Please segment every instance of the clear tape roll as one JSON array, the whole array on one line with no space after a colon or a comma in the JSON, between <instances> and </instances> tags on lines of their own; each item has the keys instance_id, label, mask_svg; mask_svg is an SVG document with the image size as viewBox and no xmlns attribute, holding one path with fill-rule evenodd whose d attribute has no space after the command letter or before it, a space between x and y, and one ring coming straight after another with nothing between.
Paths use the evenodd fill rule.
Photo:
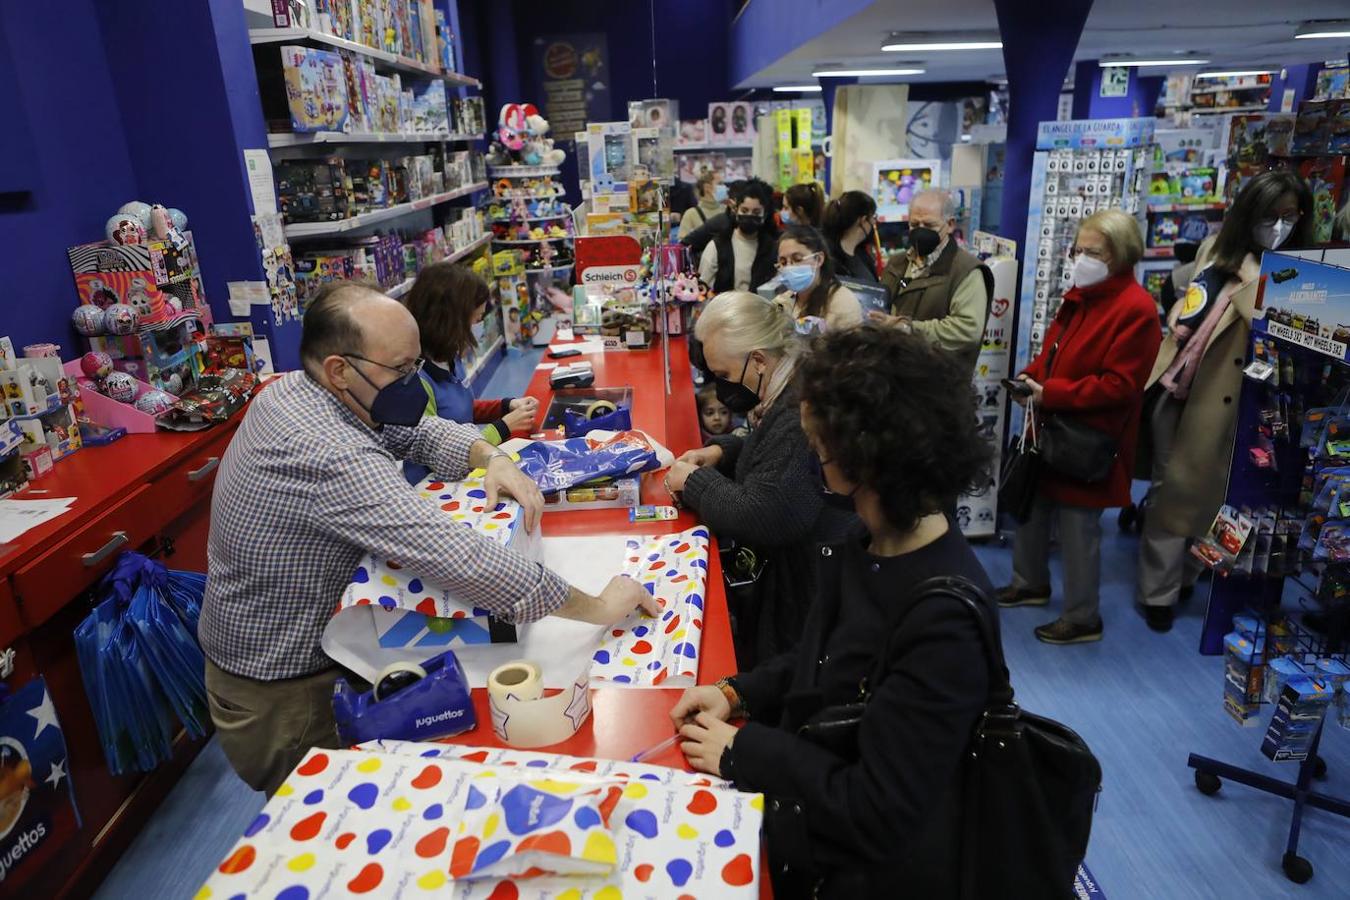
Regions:
<instances>
[{"instance_id":1,"label":"clear tape roll","mask_svg":"<svg viewBox=\"0 0 1350 900\"><path fill-rule=\"evenodd\" d=\"M427 673L423 667L415 663L403 661L396 661L385 666L378 673L372 685L375 700L380 701L398 690L426 677ZM402 673L407 673L413 677L396 678L386 685L386 678L398 675Z\"/></svg>"},{"instance_id":2,"label":"clear tape roll","mask_svg":"<svg viewBox=\"0 0 1350 900\"><path fill-rule=\"evenodd\" d=\"M544 747L565 741L578 731L590 715L589 670L584 668L572 681L571 687L551 696L543 697L543 681L538 665L522 660L505 664L492 671L487 683L494 734L503 742L513 747L526 748Z\"/></svg>"},{"instance_id":3,"label":"clear tape roll","mask_svg":"<svg viewBox=\"0 0 1350 900\"><path fill-rule=\"evenodd\" d=\"M615 412L617 408L616 404L612 401L600 399L592 403L586 408L585 415L587 419L594 419L606 414Z\"/></svg>"}]
</instances>

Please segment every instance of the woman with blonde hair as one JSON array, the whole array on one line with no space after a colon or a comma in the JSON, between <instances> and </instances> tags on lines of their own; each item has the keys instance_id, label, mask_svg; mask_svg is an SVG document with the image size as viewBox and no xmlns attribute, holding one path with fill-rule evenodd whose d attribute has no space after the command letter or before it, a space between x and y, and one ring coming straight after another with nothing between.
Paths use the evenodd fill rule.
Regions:
<instances>
[{"instance_id":1,"label":"woman with blonde hair","mask_svg":"<svg viewBox=\"0 0 1350 900\"><path fill-rule=\"evenodd\" d=\"M811 545L846 534L858 521L850 512L829 510L802 426L795 375L804 347L790 315L774 303L753 293L732 291L715 296L699 318L695 332L715 381L717 396L735 415L746 415L751 429L749 435L715 437L707 447L685 453L667 473L666 488L701 515L723 544L734 543L737 571L728 575L745 585L731 591L738 663L742 668L792 648L800 634L809 602L814 571Z\"/></svg>"},{"instance_id":2,"label":"woman with blonde hair","mask_svg":"<svg viewBox=\"0 0 1350 900\"><path fill-rule=\"evenodd\" d=\"M1050 600L1049 544L1052 517L1056 515L1064 568L1064 609L1059 619L1034 629L1037 638L1046 643L1065 644L1101 640L1103 626L1099 610L1100 554L1100 519L1103 509L1130 503L1130 483L1145 386L1162 338L1153 298L1137 282L1133 271L1143 252L1140 228L1134 217L1115 209L1096 213L1081 222L1071 251L1073 281L1050 327L1040 354L1018 377L1025 390L1015 398L1039 419L1041 435L1050 424L1063 425L1116 453L1104 476L1086 480L1082 472L1069 473L1043 463L1032 513L1015 535L1013 583L997 593L1000 606L1044 606Z\"/></svg>"}]
</instances>

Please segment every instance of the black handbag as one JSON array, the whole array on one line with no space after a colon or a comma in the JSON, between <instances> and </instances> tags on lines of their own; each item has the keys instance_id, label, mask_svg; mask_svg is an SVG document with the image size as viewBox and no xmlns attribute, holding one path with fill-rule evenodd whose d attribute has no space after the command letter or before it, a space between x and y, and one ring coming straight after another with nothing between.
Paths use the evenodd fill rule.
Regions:
<instances>
[{"instance_id":1,"label":"black handbag","mask_svg":"<svg viewBox=\"0 0 1350 900\"><path fill-rule=\"evenodd\" d=\"M1044 415L1038 434L1041 463L1056 473L1077 481L1089 484L1101 482L1110 474L1119 452L1118 437L1085 424L1073 415ZM1045 377L1049 378L1059 347L1058 339L1052 346L1047 359Z\"/></svg>"},{"instance_id":2,"label":"black handbag","mask_svg":"<svg viewBox=\"0 0 1350 900\"><path fill-rule=\"evenodd\" d=\"M997 497L997 507L1000 512L1006 513L1019 523L1028 522L1037 494L1041 461L1034 407L1029 399L1023 420L1023 431L1020 437L1015 437L1010 441L1000 473Z\"/></svg>"}]
</instances>

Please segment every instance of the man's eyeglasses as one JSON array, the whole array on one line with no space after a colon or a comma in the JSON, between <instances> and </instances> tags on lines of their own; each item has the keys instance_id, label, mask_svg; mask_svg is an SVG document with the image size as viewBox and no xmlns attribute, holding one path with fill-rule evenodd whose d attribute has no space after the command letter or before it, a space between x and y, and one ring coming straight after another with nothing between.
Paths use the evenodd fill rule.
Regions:
<instances>
[{"instance_id":1,"label":"man's eyeglasses","mask_svg":"<svg viewBox=\"0 0 1350 900\"><path fill-rule=\"evenodd\" d=\"M348 358L359 360L396 372L399 376L398 383L408 384L421 373L425 362L424 358L418 357L411 363L401 367L390 366L357 354L349 353L342 355Z\"/></svg>"}]
</instances>

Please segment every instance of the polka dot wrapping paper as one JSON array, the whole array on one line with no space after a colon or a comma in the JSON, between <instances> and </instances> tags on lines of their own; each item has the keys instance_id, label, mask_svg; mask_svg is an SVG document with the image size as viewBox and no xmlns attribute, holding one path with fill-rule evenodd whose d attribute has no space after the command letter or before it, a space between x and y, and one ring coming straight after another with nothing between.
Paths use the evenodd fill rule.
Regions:
<instances>
[{"instance_id":1,"label":"polka dot wrapping paper","mask_svg":"<svg viewBox=\"0 0 1350 900\"><path fill-rule=\"evenodd\" d=\"M447 650L474 644L515 643L515 628L490 616L487 611L459 601L448 592L427 583L395 561L366 555L360 563L323 635L323 648L328 655L370 682L386 664L396 661L418 662ZM508 500L486 509L486 494L480 470L461 482L447 482L428 477L416 486L422 497L440 507L447 515L447 527L468 527L537 561L543 556L538 535L526 532L518 503Z\"/></svg>"},{"instance_id":2,"label":"polka dot wrapping paper","mask_svg":"<svg viewBox=\"0 0 1350 900\"><path fill-rule=\"evenodd\" d=\"M663 603L663 610L655 620L636 613L606 632L592 659L591 679L638 686L691 686L696 683L703 627L708 565L709 532L702 526L681 533L628 540L624 574L634 578Z\"/></svg>"},{"instance_id":3,"label":"polka dot wrapping paper","mask_svg":"<svg viewBox=\"0 0 1350 900\"><path fill-rule=\"evenodd\" d=\"M312 750L268 803L197 894L198 900L239 897L314 900L323 897L445 897L499 900L554 897L575 900L692 897L747 898L757 897L763 795L739 793L720 781L660 767L519 751L385 741L348 751Z\"/></svg>"}]
</instances>

